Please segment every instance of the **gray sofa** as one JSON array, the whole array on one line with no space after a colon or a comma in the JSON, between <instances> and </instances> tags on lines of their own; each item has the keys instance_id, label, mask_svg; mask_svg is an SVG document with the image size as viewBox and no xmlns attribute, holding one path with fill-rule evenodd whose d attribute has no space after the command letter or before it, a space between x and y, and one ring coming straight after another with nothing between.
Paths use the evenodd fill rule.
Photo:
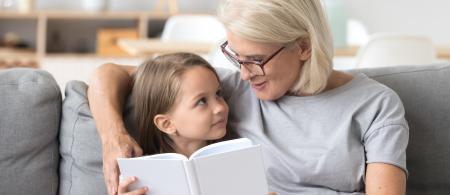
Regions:
<instances>
[{"instance_id":1,"label":"gray sofa","mask_svg":"<svg viewBox=\"0 0 450 195\"><path fill-rule=\"evenodd\" d=\"M101 144L95 128L86 98L87 85L79 81L69 82L66 88L66 97L63 102L57 84L50 74L41 70L25 69L0 70L0 194L73 195L106 194L102 173ZM423 195L450 194L450 64L436 64L431 65L352 70L351 72L362 72L395 90L403 101L406 111L406 116L410 126L410 141L407 152L407 163L410 175L408 179L407 194L419 194ZM126 111L130 108L128 104Z\"/></svg>"}]
</instances>

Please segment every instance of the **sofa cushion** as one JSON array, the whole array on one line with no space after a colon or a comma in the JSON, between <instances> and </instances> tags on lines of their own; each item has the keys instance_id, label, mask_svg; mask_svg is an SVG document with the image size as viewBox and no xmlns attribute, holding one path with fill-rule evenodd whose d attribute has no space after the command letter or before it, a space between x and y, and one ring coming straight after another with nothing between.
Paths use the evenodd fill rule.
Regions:
<instances>
[{"instance_id":1,"label":"sofa cushion","mask_svg":"<svg viewBox=\"0 0 450 195\"><path fill-rule=\"evenodd\" d=\"M0 194L8 194L21 195L32 194L53 195L57 194L58 184L58 167L59 157L57 136L58 134L62 99L60 91L55 81L51 75L45 71L34 69L10 69L0 71L0 187Z\"/></svg>"},{"instance_id":2,"label":"sofa cushion","mask_svg":"<svg viewBox=\"0 0 450 195\"><path fill-rule=\"evenodd\" d=\"M409 124L410 130L410 138L407 153L407 164L409 172L409 176L407 184L407 194L412 195L419 194L423 195L428 194L450 194L450 64L434 64L436 65L386 67L382 68L354 70L351 72L361 72L393 89L400 97L403 102L406 113L406 118Z\"/></svg>"},{"instance_id":3,"label":"sofa cushion","mask_svg":"<svg viewBox=\"0 0 450 195\"><path fill-rule=\"evenodd\" d=\"M96 126L91 114L87 98L87 90L88 86L83 82L79 81L69 81L66 86L61 122L60 137L59 135L61 159L60 168L60 195L100 194L107 194L106 187L104 181L102 166L102 147L100 138L97 132ZM127 116L125 121L128 129L133 129L130 122L131 115L125 114ZM129 103L127 105L124 113L129 113L132 107ZM130 134L134 135L132 130Z\"/></svg>"}]
</instances>

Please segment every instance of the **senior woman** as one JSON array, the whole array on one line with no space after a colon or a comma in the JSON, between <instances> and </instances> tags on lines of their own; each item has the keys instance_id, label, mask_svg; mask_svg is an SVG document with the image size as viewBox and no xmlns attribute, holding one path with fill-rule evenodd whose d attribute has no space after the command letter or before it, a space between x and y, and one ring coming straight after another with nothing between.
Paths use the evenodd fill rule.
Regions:
<instances>
[{"instance_id":1,"label":"senior woman","mask_svg":"<svg viewBox=\"0 0 450 195\"><path fill-rule=\"evenodd\" d=\"M400 99L392 90L362 74L353 75L332 69L333 46L329 28L320 0L225 0L219 11L219 17L227 29L227 40L221 47L224 55L240 69L240 73L218 69L223 87L223 94L230 107L230 125L240 136L249 138L263 146L263 153L270 190L282 195L300 194L405 194L407 169L405 153L408 141L408 127L404 117L404 109ZM91 107L103 143L105 180L111 192L116 191L118 172L115 157L141 155L141 150L134 140L127 134L123 122L121 109L126 97L130 93L131 75L135 71L135 67L107 64L100 67L93 75L88 93Z\"/></svg>"}]
</instances>

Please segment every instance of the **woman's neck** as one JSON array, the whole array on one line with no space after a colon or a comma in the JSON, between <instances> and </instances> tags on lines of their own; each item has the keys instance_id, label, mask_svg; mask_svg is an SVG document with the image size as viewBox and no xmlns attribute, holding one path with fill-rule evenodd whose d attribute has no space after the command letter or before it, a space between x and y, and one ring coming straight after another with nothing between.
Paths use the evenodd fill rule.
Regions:
<instances>
[{"instance_id":1,"label":"woman's neck","mask_svg":"<svg viewBox=\"0 0 450 195\"><path fill-rule=\"evenodd\" d=\"M182 154L186 156L186 157L190 157L194 152L203 147L207 145L207 141L202 140L202 141L185 140L174 138L176 139L172 139L174 143L174 149L176 153Z\"/></svg>"}]
</instances>

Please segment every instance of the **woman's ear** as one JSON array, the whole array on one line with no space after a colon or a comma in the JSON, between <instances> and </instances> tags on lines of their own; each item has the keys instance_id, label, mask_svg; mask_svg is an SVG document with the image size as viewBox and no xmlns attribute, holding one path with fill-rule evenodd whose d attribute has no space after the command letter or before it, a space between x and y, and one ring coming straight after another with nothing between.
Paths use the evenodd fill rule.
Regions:
<instances>
[{"instance_id":1,"label":"woman's ear","mask_svg":"<svg viewBox=\"0 0 450 195\"><path fill-rule=\"evenodd\" d=\"M169 135L177 135L177 129L174 124L173 122L168 115L164 114L159 114L154 117L154 123L157 128L163 132Z\"/></svg>"},{"instance_id":2,"label":"woman's ear","mask_svg":"<svg viewBox=\"0 0 450 195\"><path fill-rule=\"evenodd\" d=\"M299 48L299 56L301 61L306 61L310 59L311 57L311 51L312 51L310 38L302 38L297 41L297 45Z\"/></svg>"}]
</instances>

